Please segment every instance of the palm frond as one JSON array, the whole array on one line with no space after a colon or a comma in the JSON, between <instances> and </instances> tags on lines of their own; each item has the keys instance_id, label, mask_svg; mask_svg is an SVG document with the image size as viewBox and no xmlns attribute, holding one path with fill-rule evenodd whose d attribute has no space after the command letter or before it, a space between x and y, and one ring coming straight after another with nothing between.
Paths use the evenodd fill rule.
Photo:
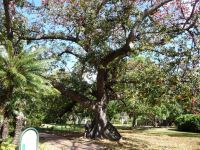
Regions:
<instances>
[{"instance_id":1,"label":"palm frond","mask_svg":"<svg viewBox=\"0 0 200 150\"><path fill-rule=\"evenodd\" d=\"M6 52L4 49L4 53L0 52L0 81L3 86L4 89L9 89L9 86L15 87L12 94L18 97L22 96L33 97L44 95L58 95L59 93L51 84L49 80L47 80L45 76L45 73L48 69L48 67L54 59L42 59L41 55L40 55L44 50L45 49L41 49L34 51L23 51L19 54L15 56L13 54L12 44L11 46L9 42L8 43L6 48ZM6 55L6 57L3 56Z\"/></svg>"},{"instance_id":2,"label":"palm frond","mask_svg":"<svg viewBox=\"0 0 200 150\"><path fill-rule=\"evenodd\" d=\"M5 77L6 76L6 72L4 70L0 70L0 82L1 80L1 79Z\"/></svg>"},{"instance_id":3,"label":"palm frond","mask_svg":"<svg viewBox=\"0 0 200 150\"><path fill-rule=\"evenodd\" d=\"M6 49L0 49L0 66L7 65L9 61L8 55Z\"/></svg>"}]
</instances>

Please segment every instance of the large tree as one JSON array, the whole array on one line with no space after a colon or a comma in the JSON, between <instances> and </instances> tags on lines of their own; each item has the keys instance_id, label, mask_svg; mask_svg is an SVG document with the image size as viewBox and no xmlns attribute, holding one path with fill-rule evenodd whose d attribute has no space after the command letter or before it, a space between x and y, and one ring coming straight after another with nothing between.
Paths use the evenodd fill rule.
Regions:
<instances>
[{"instance_id":1,"label":"large tree","mask_svg":"<svg viewBox=\"0 0 200 150\"><path fill-rule=\"evenodd\" d=\"M137 0L133 1L127 0L94 0L90 1L80 0L65 0L67 1L44 0L41 5L35 5L23 0L15 2L10 0L3 0L4 15L3 16L3 26L8 39L15 44L22 40L27 40L27 42L40 41L36 43L46 44L40 40L55 40L48 45L52 45L52 52L57 53L61 48L59 55L62 59L65 54L69 54L74 56L78 62L79 67L78 71L73 71L73 76L77 78L78 83L83 86L75 86L78 84L70 84L66 86L59 82L54 83L55 87L60 90L62 94L71 99L92 110L94 115L94 121L91 133L91 138L102 137L108 137L105 131L108 129L111 130L107 121L106 110L107 103L111 100L120 98L122 94L116 94L114 86L119 78L120 73L123 73L123 63L130 53L152 52L171 57L176 59L186 54L184 51L177 50L175 46L170 46L176 44L181 50L181 41L188 41L188 48L192 54L198 55L197 50L197 43L199 17L197 12L199 11L199 0L185 0L181 1L175 0ZM29 25L23 26L26 20L20 19L22 26L15 25L14 22L27 15L28 11L34 13L28 17ZM86 75L96 76L95 81L91 83L85 82L84 77ZM16 6L21 6L21 9L15 9ZM120 135L112 139L119 139ZM15 35L17 40L12 40ZM193 61L197 64L197 59Z\"/></svg>"}]
</instances>

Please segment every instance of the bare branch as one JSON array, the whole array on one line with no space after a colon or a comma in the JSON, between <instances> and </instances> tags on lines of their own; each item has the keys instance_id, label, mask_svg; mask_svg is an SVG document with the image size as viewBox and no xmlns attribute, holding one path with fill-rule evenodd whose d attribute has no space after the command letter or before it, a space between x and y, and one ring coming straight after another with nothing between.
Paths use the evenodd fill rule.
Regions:
<instances>
[{"instance_id":1,"label":"bare branch","mask_svg":"<svg viewBox=\"0 0 200 150\"><path fill-rule=\"evenodd\" d=\"M52 40L57 39L62 40L69 41L77 43L78 42L78 38L76 38L72 36L57 35L42 35L44 36L33 37L29 36L31 37L28 36L20 37L20 39L25 40L30 40L28 41L35 40L50 40L48 39Z\"/></svg>"},{"instance_id":2,"label":"bare branch","mask_svg":"<svg viewBox=\"0 0 200 150\"><path fill-rule=\"evenodd\" d=\"M197 15L194 20L185 30L188 30L192 28L196 25L198 19Z\"/></svg>"},{"instance_id":3,"label":"bare branch","mask_svg":"<svg viewBox=\"0 0 200 150\"><path fill-rule=\"evenodd\" d=\"M155 11L156 11L161 7L171 1L174 1L172 0L166 0L162 1L156 5L153 6L147 10L144 11L142 18L142 20L146 17L155 13Z\"/></svg>"},{"instance_id":4,"label":"bare branch","mask_svg":"<svg viewBox=\"0 0 200 150\"><path fill-rule=\"evenodd\" d=\"M78 58L82 58L82 56L80 56L80 55L73 52L72 51L71 49L67 48L62 52L57 55L60 56L61 56L66 53L69 54L73 55Z\"/></svg>"},{"instance_id":5,"label":"bare branch","mask_svg":"<svg viewBox=\"0 0 200 150\"><path fill-rule=\"evenodd\" d=\"M196 0L194 4L190 15L185 22L184 26L182 27L185 28L186 24L187 24L194 14L196 6L199 1L200 0Z\"/></svg>"},{"instance_id":6,"label":"bare branch","mask_svg":"<svg viewBox=\"0 0 200 150\"><path fill-rule=\"evenodd\" d=\"M116 58L120 56L123 56L127 54L131 49L129 45L127 44L125 44L122 48L116 49L118 50L113 51L103 58L100 63L101 64L105 67L112 61Z\"/></svg>"},{"instance_id":7,"label":"bare branch","mask_svg":"<svg viewBox=\"0 0 200 150\"><path fill-rule=\"evenodd\" d=\"M172 0L165 0L159 3L144 11L142 16L136 20L135 24L133 25L133 29L131 31L127 40L127 42L128 44L134 40L136 35L136 32L138 28L144 19L148 16L152 15L161 7L171 1L174 1Z\"/></svg>"}]
</instances>

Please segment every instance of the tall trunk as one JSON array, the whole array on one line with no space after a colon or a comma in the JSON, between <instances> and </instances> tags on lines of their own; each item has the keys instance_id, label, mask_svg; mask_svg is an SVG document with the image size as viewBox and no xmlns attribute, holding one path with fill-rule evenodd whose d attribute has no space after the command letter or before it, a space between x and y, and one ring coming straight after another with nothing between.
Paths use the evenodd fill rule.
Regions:
<instances>
[{"instance_id":1,"label":"tall trunk","mask_svg":"<svg viewBox=\"0 0 200 150\"><path fill-rule=\"evenodd\" d=\"M24 118L19 115L15 117L15 131L13 144L17 145L18 144L21 132L22 131Z\"/></svg>"},{"instance_id":2,"label":"tall trunk","mask_svg":"<svg viewBox=\"0 0 200 150\"><path fill-rule=\"evenodd\" d=\"M7 111L5 111L3 115L3 122L1 128L1 137L3 140L7 138L9 134L9 116Z\"/></svg>"}]
</instances>

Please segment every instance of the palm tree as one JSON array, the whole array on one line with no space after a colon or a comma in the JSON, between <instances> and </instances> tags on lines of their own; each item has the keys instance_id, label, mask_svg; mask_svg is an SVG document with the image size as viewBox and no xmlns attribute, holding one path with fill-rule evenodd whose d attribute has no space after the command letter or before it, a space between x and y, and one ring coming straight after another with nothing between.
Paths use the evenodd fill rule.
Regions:
<instances>
[{"instance_id":1,"label":"palm tree","mask_svg":"<svg viewBox=\"0 0 200 150\"><path fill-rule=\"evenodd\" d=\"M0 98L1 100L0 105L3 112L3 121L2 125L1 132L2 139L5 139L8 135L9 130L8 129L9 125L8 120L12 111L12 114L14 109L19 111L20 108L12 107L17 103L21 103L22 101L26 101L26 105L28 105L28 100L23 98L25 98L29 95L31 97L37 96L38 94L50 92L57 92L50 83L51 82L44 77L47 70L47 65L49 64L49 60L40 58L41 50L31 51L27 51L23 50L18 54L14 54L11 42L7 40L7 46L1 47L0 52ZM18 140L22 127L23 118L17 115L21 113L16 113L16 122L14 142L16 144ZM23 106L26 107L28 106Z\"/></svg>"}]
</instances>

